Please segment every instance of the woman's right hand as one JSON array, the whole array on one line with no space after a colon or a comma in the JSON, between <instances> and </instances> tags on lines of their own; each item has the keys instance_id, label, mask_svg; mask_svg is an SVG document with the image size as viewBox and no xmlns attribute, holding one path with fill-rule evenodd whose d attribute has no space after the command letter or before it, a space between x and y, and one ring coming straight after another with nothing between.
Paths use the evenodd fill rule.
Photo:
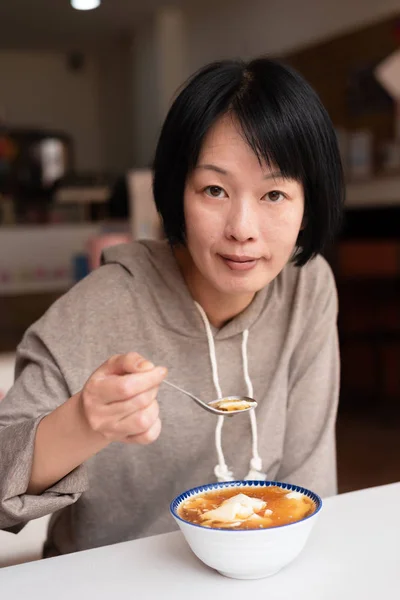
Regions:
<instances>
[{"instance_id":1,"label":"woman's right hand","mask_svg":"<svg viewBox=\"0 0 400 600\"><path fill-rule=\"evenodd\" d=\"M85 420L90 429L94 432L101 435L106 441L111 442L117 441L126 443L147 444L154 442L159 436L161 429L161 422L159 418L159 406L157 400L157 395L159 387L167 373L167 369L163 367L156 367L137 353L129 353L122 355L115 355L98 368L87 381L79 396L79 404Z\"/></svg>"}]
</instances>

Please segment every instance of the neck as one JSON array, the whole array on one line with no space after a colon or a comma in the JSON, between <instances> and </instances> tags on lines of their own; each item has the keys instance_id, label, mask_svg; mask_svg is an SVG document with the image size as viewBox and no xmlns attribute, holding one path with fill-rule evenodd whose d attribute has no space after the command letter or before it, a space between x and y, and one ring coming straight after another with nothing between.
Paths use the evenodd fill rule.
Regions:
<instances>
[{"instance_id":1,"label":"neck","mask_svg":"<svg viewBox=\"0 0 400 600\"><path fill-rule=\"evenodd\" d=\"M225 294L214 288L202 275L196 267L187 249L183 247L178 247L174 249L174 254L186 284L194 300L200 304L204 310L211 324L218 329L222 328L224 325L242 312L250 305L254 297L255 293L240 295Z\"/></svg>"}]
</instances>

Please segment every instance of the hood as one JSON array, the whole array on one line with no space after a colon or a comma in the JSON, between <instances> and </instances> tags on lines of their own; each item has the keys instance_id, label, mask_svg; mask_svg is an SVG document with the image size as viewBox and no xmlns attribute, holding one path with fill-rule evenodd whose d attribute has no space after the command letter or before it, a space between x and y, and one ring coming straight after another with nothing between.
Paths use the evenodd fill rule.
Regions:
<instances>
[{"instance_id":1,"label":"hood","mask_svg":"<svg viewBox=\"0 0 400 600\"><path fill-rule=\"evenodd\" d=\"M145 303L149 310L149 314L162 326L186 336L204 338L204 324L197 308L184 280L169 244L165 241L148 240L110 247L104 251L102 260L103 264L117 264L123 267L128 275L132 278L132 287L136 296ZM279 282L275 280L256 294L251 304L239 315L218 330L211 326L215 340L230 338L239 335L255 326L259 317L274 298L279 296Z\"/></svg>"}]
</instances>

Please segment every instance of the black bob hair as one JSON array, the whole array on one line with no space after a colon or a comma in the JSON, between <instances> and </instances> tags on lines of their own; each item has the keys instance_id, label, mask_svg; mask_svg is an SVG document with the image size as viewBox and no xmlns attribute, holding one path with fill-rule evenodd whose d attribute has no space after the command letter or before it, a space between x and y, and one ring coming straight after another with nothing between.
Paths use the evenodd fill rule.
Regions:
<instances>
[{"instance_id":1,"label":"black bob hair","mask_svg":"<svg viewBox=\"0 0 400 600\"><path fill-rule=\"evenodd\" d=\"M190 78L173 103L163 125L155 154L153 188L156 207L162 219L165 233L171 245L185 244L184 191L187 176L196 165L205 135L217 120L227 113L232 114L239 124L248 143L260 160L278 167L283 176L302 182L305 196L305 216L294 257L295 264L300 267L323 250L332 239L340 224L344 197L343 173L335 131L327 112L313 89L297 72L273 60L260 58L247 63L239 61L222 61L213 63L203 68Z\"/></svg>"}]
</instances>

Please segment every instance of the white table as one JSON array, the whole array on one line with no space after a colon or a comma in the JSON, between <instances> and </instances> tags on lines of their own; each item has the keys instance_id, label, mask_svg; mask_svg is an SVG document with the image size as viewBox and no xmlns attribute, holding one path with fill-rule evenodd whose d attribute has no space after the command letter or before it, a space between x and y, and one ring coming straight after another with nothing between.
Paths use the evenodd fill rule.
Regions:
<instances>
[{"instance_id":1,"label":"white table","mask_svg":"<svg viewBox=\"0 0 400 600\"><path fill-rule=\"evenodd\" d=\"M89 599L100 600L113 598L168 599L202 600L212 597L233 600L262 598L268 600L375 600L379 598L400 598L400 483L339 496L325 501L324 510L302 555L293 563L274 577L253 581L243 581L227 579L200 563L191 552L179 532L110 546L65 556L7 568L0 570L0 596L6 600L54 600Z\"/></svg>"}]
</instances>

